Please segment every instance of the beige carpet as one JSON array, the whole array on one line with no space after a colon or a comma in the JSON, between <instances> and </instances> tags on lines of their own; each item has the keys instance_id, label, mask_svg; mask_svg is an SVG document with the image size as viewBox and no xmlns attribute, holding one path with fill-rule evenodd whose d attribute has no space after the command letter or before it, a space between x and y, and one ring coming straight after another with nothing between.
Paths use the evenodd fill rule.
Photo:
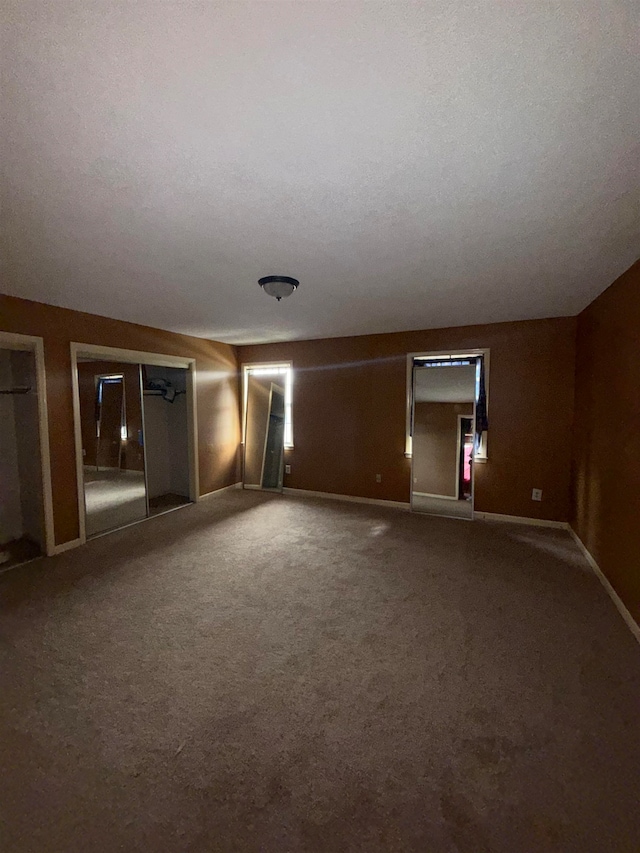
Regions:
<instances>
[{"instance_id":1,"label":"beige carpet","mask_svg":"<svg viewBox=\"0 0 640 853\"><path fill-rule=\"evenodd\" d=\"M473 513L473 506L471 500L454 500L416 493L412 493L412 511L445 517L465 519L471 520Z\"/></svg>"},{"instance_id":2,"label":"beige carpet","mask_svg":"<svg viewBox=\"0 0 640 853\"><path fill-rule=\"evenodd\" d=\"M84 470L84 482L87 536L93 536L145 518L147 514L145 476L143 472L112 469L98 471L88 466Z\"/></svg>"},{"instance_id":3,"label":"beige carpet","mask_svg":"<svg viewBox=\"0 0 640 853\"><path fill-rule=\"evenodd\" d=\"M165 494L156 496L149 499L149 513L151 516L181 507L185 506L191 502L189 497L170 492Z\"/></svg>"},{"instance_id":4,"label":"beige carpet","mask_svg":"<svg viewBox=\"0 0 640 853\"><path fill-rule=\"evenodd\" d=\"M640 648L565 533L425 517L380 507L233 492L93 541L85 548L1 575L0 843L3 853L286 851L419 851L426 853L636 853L640 848Z\"/></svg>"}]
</instances>

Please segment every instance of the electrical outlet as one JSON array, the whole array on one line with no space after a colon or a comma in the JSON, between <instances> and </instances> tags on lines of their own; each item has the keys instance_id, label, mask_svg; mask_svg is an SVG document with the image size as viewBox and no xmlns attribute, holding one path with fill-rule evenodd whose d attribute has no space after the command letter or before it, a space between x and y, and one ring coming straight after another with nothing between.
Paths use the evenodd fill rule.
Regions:
<instances>
[{"instance_id":1,"label":"electrical outlet","mask_svg":"<svg viewBox=\"0 0 640 853\"><path fill-rule=\"evenodd\" d=\"M292 465L289 464L285 465L285 474L291 474L291 466Z\"/></svg>"},{"instance_id":2,"label":"electrical outlet","mask_svg":"<svg viewBox=\"0 0 640 853\"><path fill-rule=\"evenodd\" d=\"M382 478L381 474L376 474L376 482L381 484Z\"/></svg>"},{"instance_id":3,"label":"electrical outlet","mask_svg":"<svg viewBox=\"0 0 640 853\"><path fill-rule=\"evenodd\" d=\"M413 483L416 484L417 484L418 480L418 478L416 477L413 478Z\"/></svg>"},{"instance_id":4,"label":"electrical outlet","mask_svg":"<svg viewBox=\"0 0 640 853\"><path fill-rule=\"evenodd\" d=\"M534 488L532 491L532 500L535 501L542 501L542 490L540 489Z\"/></svg>"}]
</instances>

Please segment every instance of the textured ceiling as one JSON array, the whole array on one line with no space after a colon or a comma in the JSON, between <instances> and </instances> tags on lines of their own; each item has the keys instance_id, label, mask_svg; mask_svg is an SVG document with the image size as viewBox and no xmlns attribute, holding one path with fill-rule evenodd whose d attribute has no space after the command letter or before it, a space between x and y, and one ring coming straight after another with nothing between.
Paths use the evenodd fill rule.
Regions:
<instances>
[{"instance_id":1,"label":"textured ceiling","mask_svg":"<svg viewBox=\"0 0 640 853\"><path fill-rule=\"evenodd\" d=\"M640 118L637 0L563 0L559 2L281 2L43 2L4 2L3 65L4 274L0 290L19 296L234 343L344 335L575 314L640 256L638 149ZM258 289L257 278L277 272L300 278L300 291L278 304Z\"/></svg>"}]
</instances>

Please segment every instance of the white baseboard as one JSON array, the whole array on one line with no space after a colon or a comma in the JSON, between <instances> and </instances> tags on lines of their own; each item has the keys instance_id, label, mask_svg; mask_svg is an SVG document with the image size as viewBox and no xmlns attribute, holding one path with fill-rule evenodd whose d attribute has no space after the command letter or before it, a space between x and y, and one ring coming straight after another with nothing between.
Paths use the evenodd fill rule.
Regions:
<instances>
[{"instance_id":1,"label":"white baseboard","mask_svg":"<svg viewBox=\"0 0 640 853\"><path fill-rule=\"evenodd\" d=\"M228 491L242 488L242 482L237 482L228 486L200 495L198 499L199 500L222 494Z\"/></svg>"},{"instance_id":2,"label":"white baseboard","mask_svg":"<svg viewBox=\"0 0 640 853\"><path fill-rule=\"evenodd\" d=\"M410 510L410 503L380 499L376 499L346 495L301 489L284 487L283 493L287 495L306 497L315 497L341 501L398 508L405 510Z\"/></svg>"},{"instance_id":3,"label":"white baseboard","mask_svg":"<svg viewBox=\"0 0 640 853\"><path fill-rule=\"evenodd\" d=\"M474 519L484 519L490 521L505 522L531 526L569 530L568 522L550 520L516 516L488 512L474 511Z\"/></svg>"},{"instance_id":4,"label":"white baseboard","mask_svg":"<svg viewBox=\"0 0 640 853\"><path fill-rule=\"evenodd\" d=\"M261 485L257 484L246 484L240 483L240 488L247 490L253 490L264 491L264 490Z\"/></svg>"},{"instance_id":5,"label":"white baseboard","mask_svg":"<svg viewBox=\"0 0 640 853\"><path fill-rule=\"evenodd\" d=\"M82 545L82 540L79 538L54 546L53 551L53 555L58 555L73 549Z\"/></svg>"},{"instance_id":6,"label":"white baseboard","mask_svg":"<svg viewBox=\"0 0 640 853\"><path fill-rule=\"evenodd\" d=\"M600 581L637 641L640 643L640 627L601 569L596 561L572 527L569 525L568 530L574 540L592 569Z\"/></svg>"}]
</instances>

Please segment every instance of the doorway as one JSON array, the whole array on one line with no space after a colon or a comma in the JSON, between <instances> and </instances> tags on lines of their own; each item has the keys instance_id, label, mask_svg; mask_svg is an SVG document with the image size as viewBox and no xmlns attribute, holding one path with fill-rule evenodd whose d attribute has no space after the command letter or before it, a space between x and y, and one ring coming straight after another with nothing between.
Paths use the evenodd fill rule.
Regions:
<instances>
[{"instance_id":1,"label":"doorway","mask_svg":"<svg viewBox=\"0 0 640 853\"><path fill-rule=\"evenodd\" d=\"M43 343L41 338L0 332L0 481L2 485L0 500L0 572L42 556L55 553L54 539Z\"/></svg>"},{"instance_id":2,"label":"doorway","mask_svg":"<svg viewBox=\"0 0 640 853\"><path fill-rule=\"evenodd\" d=\"M81 541L186 505L198 499L197 444L195 408L195 363L193 359L183 359L96 346L72 344L72 359Z\"/></svg>"}]
</instances>

